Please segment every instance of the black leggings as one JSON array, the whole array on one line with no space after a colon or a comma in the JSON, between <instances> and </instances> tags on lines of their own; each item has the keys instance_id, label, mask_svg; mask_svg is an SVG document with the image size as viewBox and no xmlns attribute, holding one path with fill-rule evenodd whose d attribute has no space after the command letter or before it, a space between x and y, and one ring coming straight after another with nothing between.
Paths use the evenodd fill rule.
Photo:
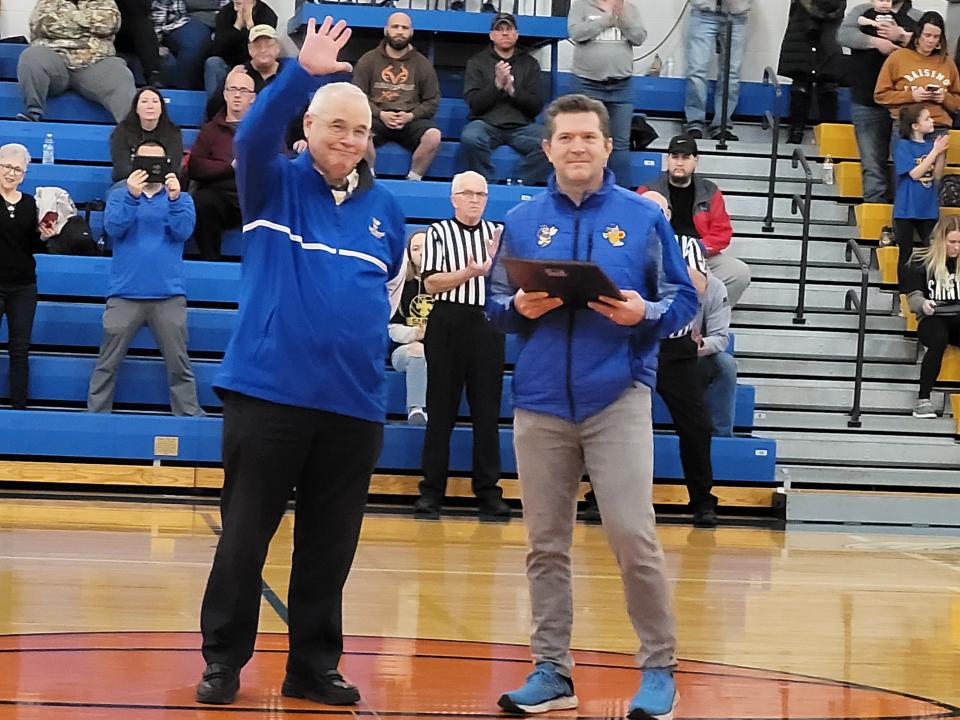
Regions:
<instances>
[{"instance_id":1,"label":"black leggings","mask_svg":"<svg viewBox=\"0 0 960 720\"><path fill-rule=\"evenodd\" d=\"M915 246L915 234L919 237L921 246L928 247L930 238L937 219L894 218L894 228L895 238L899 249L898 268L898 277L901 283L901 289L904 271Z\"/></svg>"},{"instance_id":2,"label":"black leggings","mask_svg":"<svg viewBox=\"0 0 960 720\"><path fill-rule=\"evenodd\" d=\"M836 122L838 118L838 83L829 81L813 81L808 78L794 80L791 90L790 125L792 130L803 130L808 120L814 92L816 93L818 109L818 119L820 123Z\"/></svg>"},{"instance_id":3,"label":"black leggings","mask_svg":"<svg viewBox=\"0 0 960 720\"><path fill-rule=\"evenodd\" d=\"M161 65L159 50L159 41L154 30L151 14L151 3L143 0L117 0L117 5L121 15L121 25L115 37L115 45L119 51L135 54L140 62L145 82L150 83L160 71Z\"/></svg>"},{"instance_id":4,"label":"black leggings","mask_svg":"<svg viewBox=\"0 0 960 720\"><path fill-rule=\"evenodd\" d=\"M929 399L933 387L940 372L944 353L948 345L960 346L960 316L945 317L929 316L924 316L921 320L918 327L918 336L920 341L927 349L921 365L919 395L919 399Z\"/></svg>"}]
</instances>

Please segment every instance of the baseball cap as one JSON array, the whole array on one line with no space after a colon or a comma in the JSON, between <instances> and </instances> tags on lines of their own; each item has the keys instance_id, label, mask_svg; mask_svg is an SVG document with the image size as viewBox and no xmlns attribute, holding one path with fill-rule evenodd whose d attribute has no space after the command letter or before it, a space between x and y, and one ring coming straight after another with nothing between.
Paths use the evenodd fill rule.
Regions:
<instances>
[{"instance_id":1,"label":"baseball cap","mask_svg":"<svg viewBox=\"0 0 960 720\"><path fill-rule=\"evenodd\" d=\"M491 30L495 29L500 22L507 22L515 29L517 29L517 23L513 14L505 12L500 12L495 15L491 24Z\"/></svg>"},{"instance_id":2,"label":"baseball cap","mask_svg":"<svg viewBox=\"0 0 960 720\"><path fill-rule=\"evenodd\" d=\"M268 37L272 39L278 39L277 31L272 26L265 24L259 24L251 28L248 35L248 42L252 42L262 37Z\"/></svg>"},{"instance_id":3,"label":"baseball cap","mask_svg":"<svg viewBox=\"0 0 960 720\"><path fill-rule=\"evenodd\" d=\"M698 148L695 140L687 135L679 135L672 138L669 143L667 152L670 154L682 154L698 156Z\"/></svg>"}]
</instances>

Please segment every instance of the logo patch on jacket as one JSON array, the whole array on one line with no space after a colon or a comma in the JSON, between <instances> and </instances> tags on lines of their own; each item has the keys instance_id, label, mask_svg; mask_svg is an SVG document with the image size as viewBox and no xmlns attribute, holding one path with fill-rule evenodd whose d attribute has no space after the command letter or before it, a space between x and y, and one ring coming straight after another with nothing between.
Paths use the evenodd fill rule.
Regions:
<instances>
[{"instance_id":1,"label":"logo patch on jacket","mask_svg":"<svg viewBox=\"0 0 960 720\"><path fill-rule=\"evenodd\" d=\"M553 238L558 233L558 228L554 226L540 225L537 234L538 238L537 242L540 247L546 247L551 243Z\"/></svg>"},{"instance_id":2,"label":"logo patch on jacket","mask_svg":"<svg viewBox=\"0 0 960 720\"><path fill-rule=\"evenodd\" d=\"M385 237L385 232L380 230L381 221L375 217L371 219L371 224L368 229L372 236L378 239Z\"/></svg>"},{"instance_id":3,"label":"logo patch on jacket","mask_svg":"<svg viewBox=\"0 0 960 720\"><path fill-rule=\"evenodd\" d=\"M608 225L603 233L603 237L614 247L620 247L624 245L623 241L627 234L617 225Z\"/></svg>"}]
</instances>

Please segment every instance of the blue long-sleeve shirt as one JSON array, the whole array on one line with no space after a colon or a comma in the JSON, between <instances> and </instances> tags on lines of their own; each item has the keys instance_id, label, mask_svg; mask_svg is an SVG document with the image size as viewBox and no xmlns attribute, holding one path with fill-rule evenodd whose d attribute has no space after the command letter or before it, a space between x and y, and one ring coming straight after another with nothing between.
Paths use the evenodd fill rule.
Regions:
<instances>
[{"instance_id":1,"label":"blue long-sleeve shirt","mask_svg":"<svg viewBox=\"0 0 960 720\"><path fill-rule=\"evenodd\" d=\"M108 196L104 218L104 228L112 243L113 255L107 296L131 299L161 299L185 294L183 278L183 248L195 227L195 208L192 198L182 191L176 200L171 201L165 189L148 198L144 193L137 199L125 189L118 189Z\"/></svg>"}]
</instances>

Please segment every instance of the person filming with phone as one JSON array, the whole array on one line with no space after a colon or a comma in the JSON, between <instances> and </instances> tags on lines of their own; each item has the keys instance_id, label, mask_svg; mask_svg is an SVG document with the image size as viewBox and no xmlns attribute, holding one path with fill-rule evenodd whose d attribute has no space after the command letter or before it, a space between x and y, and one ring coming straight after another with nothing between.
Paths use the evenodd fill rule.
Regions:
<instances>
[{"instance_id":1,"label":"person filming with phone","mask_svg":"<svg viewBox=\"0 0 960 720\"><path fill-rule=\"evenodd\" d=\"M132 171L126 182L126 190L113 192L108 197L104 217L104 228L112 243L113 255L103 323L104 332L96 365L90 381L87 405L90 412L112 412L117 372L136 333L145 324L150 327L165 362L170 388L171 407L175 415L199 416L204 414L198 403L194 376L187 352L186 301L183 276L183 248L195 225L194 203L188 194L183 193L164 146L153 140L146 140L136 148Z\"/></svg>"}]
</instances>

